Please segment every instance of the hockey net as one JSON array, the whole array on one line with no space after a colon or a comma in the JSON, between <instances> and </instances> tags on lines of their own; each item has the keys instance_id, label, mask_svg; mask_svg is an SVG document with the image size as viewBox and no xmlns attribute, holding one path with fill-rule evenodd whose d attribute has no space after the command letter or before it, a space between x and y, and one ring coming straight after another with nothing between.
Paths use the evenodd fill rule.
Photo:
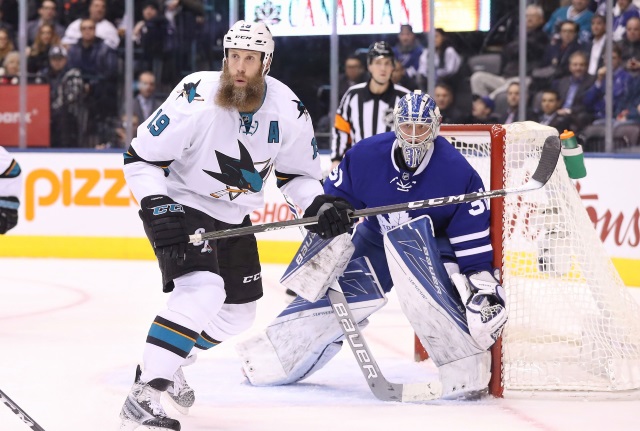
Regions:
<instances>
[{"instance_id":1,"label":"hockey net","mask_svg":"<svg viewBox=\"0 0 640 431\"><path fill-rule=\"evenodd\" d=\"M491 228L495 257L495 266L502 269L502 281L506 291L509 319L500 341L492 349L493 362L490 392L497 396L518 391L562 391L567 394L598 393L636 396L640 387L640 308L625 287L599 239L561 158L548 184L540 190L491 200L492 223ZM536 169L544 139L557 130L531 122L522 122L503 126L442 125L441 132L467 159L480 174L487 188L499 189L522 185Z\"/></svg>"}]
</instances>

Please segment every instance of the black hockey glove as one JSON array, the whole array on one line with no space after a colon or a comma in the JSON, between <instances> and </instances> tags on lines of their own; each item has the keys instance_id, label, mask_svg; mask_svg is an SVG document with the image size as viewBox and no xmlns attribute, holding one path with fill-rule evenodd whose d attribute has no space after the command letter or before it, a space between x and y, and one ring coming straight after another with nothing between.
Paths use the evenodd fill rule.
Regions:
<instances>
[{"instance_id":1,"label":"black hockey glove","mask_svg":"<svg viewBox=\"0 0 640 431\"><path fill-rule=\"evenodd\" d=\"M350 215L354 210L353 206L345 199L329 195L318 195L304 213L304 217L318 216L318 224L304 226L310 231L317 234L324 239L328 239L347 232L353 225L355 220L351 219Z\"/></svg>"},{"instance_id":2,"label":"black hockey glove","mask_svg":"<svg viewBox=\"0 0 640 431\"><path fill-rule=\"evenodd\" d=\"M7 197L7 196L4 197L0 196L0 234L4 234L11 229L17 225L18 218L18 214L19 202L18 198L11 196Z\"/></svg>"},{"instance_id":3,"label":"black hockey glove","mask_svg":"<svg viewBox=\"0 0 640 431\"><path fill-rule=\"evenodd\" d=\"M151 231L154 248L162 254L169 254L170 258L178 260L178 265L184 261L186 248L189 238L186 228L185 217L185 212L182 205L173 201L170 197L163 195L151 195L142 199L141 204L140 216L143 221Z\"/></svg>"}]
</instances>

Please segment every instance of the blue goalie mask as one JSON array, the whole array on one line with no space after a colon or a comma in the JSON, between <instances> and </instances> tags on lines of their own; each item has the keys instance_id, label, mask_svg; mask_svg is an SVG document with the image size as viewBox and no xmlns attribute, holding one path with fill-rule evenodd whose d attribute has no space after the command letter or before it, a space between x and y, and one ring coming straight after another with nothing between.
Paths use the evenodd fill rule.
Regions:
<instances>
[{"instance_id":1,"label":"blue goalie mask","mask_svg":"<svg viewBox=\"0 0 640 431\"><path fill-rule=\"evenodd\" d=\"M438 134L442 118L434 100L427 94L415 89L413 93L405 95L397 104L394 110L394 128L397 139L402 150L404 160L409 168L418 168Z\"/></svg>"}]
</instances>

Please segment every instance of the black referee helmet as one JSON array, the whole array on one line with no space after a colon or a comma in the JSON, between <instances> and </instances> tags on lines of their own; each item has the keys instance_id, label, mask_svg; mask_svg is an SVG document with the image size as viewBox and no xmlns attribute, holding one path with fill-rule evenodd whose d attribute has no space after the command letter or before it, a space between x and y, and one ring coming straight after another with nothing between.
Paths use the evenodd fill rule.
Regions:
<instances>
[{"instance_id":1,"label":"black referee helmet","mask_svg":"<svg viewBox=\"0 0 640 431\"><path fill-rule=\"evenodd\" d=\"M367 63L371 64L373 60L379 57L390 57L393 63L395 59L394 54L391 46L388 42L384 41L374 42L374 43L370 45L369 50L367 54Z\"/></svg>"}]
</instances>

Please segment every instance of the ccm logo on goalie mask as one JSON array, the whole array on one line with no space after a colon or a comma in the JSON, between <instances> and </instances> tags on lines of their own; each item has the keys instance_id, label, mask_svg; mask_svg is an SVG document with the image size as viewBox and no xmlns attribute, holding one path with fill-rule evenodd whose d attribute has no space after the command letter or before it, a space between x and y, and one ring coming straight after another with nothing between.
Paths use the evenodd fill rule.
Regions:
<instances>
[{"instance_id":1,"label":"ccm logo on goalie mask","mask_svg":"<svg viewBox=\"0 0 640 431\"><path fill-rule=\"evenodd\" d=\"M333 304L334 312L341 318L340 322L344 329L346 335L346 338L353 348L360 363L362 368L368 371L367 379L377 378L378 376L376 369L374 367L367 351L363 349L364 345L363 343L358 341L359 337L354 322L349 317L348 312L343 304Z\"/></svg>"}]
</instances>

